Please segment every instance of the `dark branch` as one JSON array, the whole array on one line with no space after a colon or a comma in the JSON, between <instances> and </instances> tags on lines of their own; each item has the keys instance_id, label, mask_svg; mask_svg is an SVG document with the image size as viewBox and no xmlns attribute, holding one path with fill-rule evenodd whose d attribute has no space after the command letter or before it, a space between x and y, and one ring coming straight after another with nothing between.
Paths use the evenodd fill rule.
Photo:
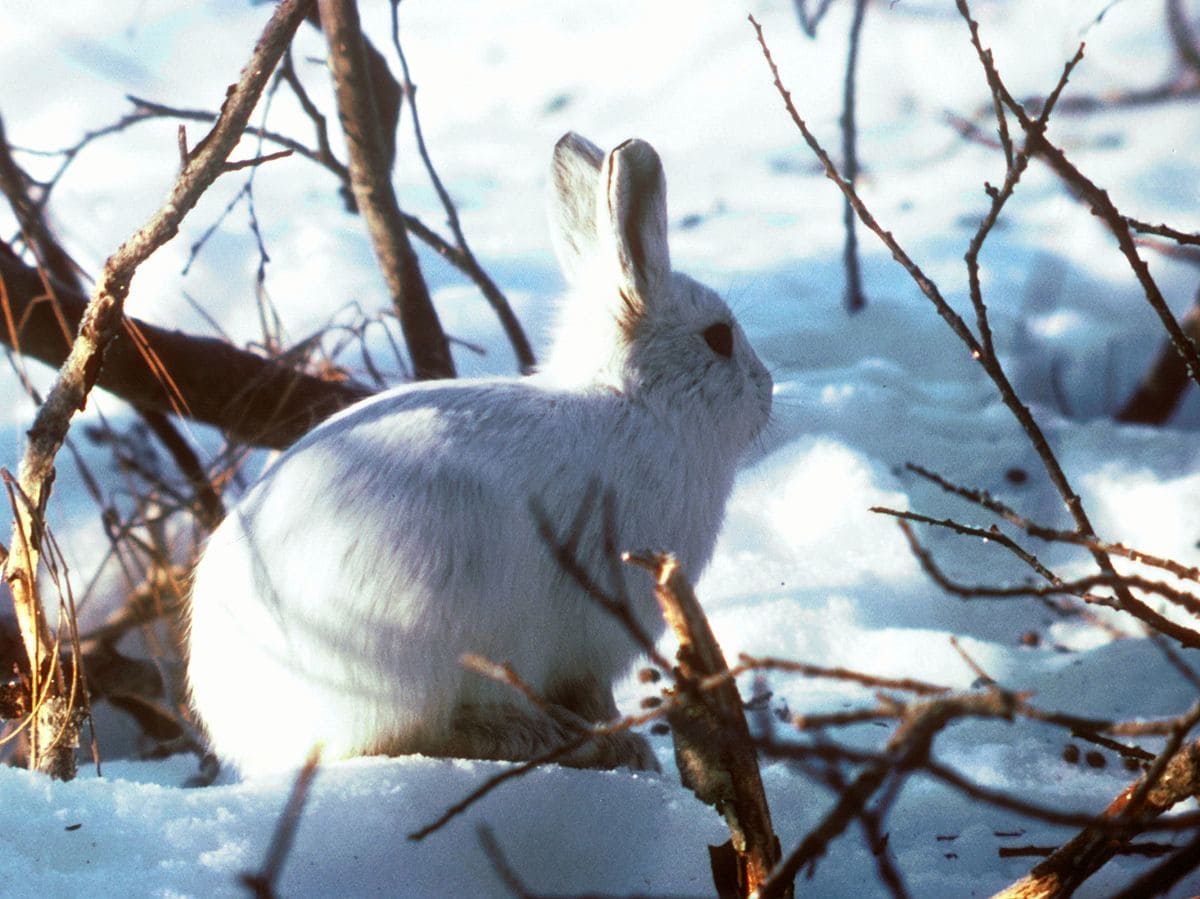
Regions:
<instances>
[{"instance_id":1,"label":"dark branch","mask_svg":"<svg viewBox=\"0 0 1200 899\"><path fill-rule=\"evenodd\" d=\"M325 380L233 346L219 339L185 334L129 318L107 350L98 386L142 408L168 414L179 414L196 421L218 427L234 441L275 448L284 448L332 413L373 392L354 382ZM0 329L0 340L23 354L55 367L65 361L70 348L69 336L77 331L87 299L65 286L57 286L18 258L7 245L0 242L0 304L4 317L13 323L15 330ZM143 340L136 340L132 328Z\"/></svg>"}]
</instances>

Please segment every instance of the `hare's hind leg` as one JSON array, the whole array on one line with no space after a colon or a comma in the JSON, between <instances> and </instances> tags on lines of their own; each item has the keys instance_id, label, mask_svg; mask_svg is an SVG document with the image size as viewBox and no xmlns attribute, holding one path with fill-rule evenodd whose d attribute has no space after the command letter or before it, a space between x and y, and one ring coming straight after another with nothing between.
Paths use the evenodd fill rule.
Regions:
<instances>
[{"instance_id":1,"label":"hare's hind leg","mask_svg":"<svg viewBox=\"0 0 1200 899\"><path fill-rule=\"evenodd\" d=\"M418 747L417 751L432 755L465 758L523 761L549 753L576 737L579 731L540 709L515 703L462 704L457 707L450 721L448 730L437 740L436 745Z\"/></svg>"},{"instance_id":2,"label":"hare's hind leg","mask_svg":"<svg viewBox=\"0 0 1200 899\"><path fill-rule=\"evenodd\" d=\"M619 715L610 686L589 675L558 682L548 695L553 704L547 710L550 715L561 721L577 733L590 723L603 724L617 720ZM636 770L661 770L657 759L644 737L629 730L597 737L572 754L564 763L570 766L604 768L627 767Z\"/></svg>"},{"instance_id":3,"label":"hare's hind leg","mask_svg":"<svg viewBox=\"0 0 1200 899\"><path fill-rule=\"evenodd\" d=\"M591 694L583 707L600 714L597 718L582 715L567 706L552 701L541 707L524 704L464 704L457 708L446 733L435 741L421 740L407 746L406 751L438 756L522 761L549 754L579 739L597 722L616 719L616 710L610 694L605 698ZM628 732L596 736L554 761L565 766L583 768L607 768L626 767L638 770L660 770L656 758L643 737Z\"/></svg>"}]
</instances>

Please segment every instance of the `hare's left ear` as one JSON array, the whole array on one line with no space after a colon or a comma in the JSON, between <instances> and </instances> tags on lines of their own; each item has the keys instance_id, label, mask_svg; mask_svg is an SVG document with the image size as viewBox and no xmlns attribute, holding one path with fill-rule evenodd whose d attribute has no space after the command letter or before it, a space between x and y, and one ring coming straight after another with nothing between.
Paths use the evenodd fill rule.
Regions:
<instances>
[{"instance_id":1,"label":"hare's left ear","mask_svg":"<svg viewBox=\"0 0 1200 899\"><path fill-rule=\"evenodd\" d=\"M616 265L617 288L628 312L635 319L640 317L645 306L663 293L670 274L670 263L667 234L667 217L665 176L660 158L652 146L644 141L633 139L623 143L608 154L600 173L600 189L597 195L597 223L601 253L612 252Z\"/></svg>"},{"instance_id":2,"label":"hare's left ear","mask_svg":"<svg viewBox=\"0 0 1200 899\"><path fill-rule=\"evenodd\" d=\"M576 283L597 250L596 209L597 184L604 155L599 148L578 134L569 131L557 143L554 150L551 176L553 193L550 200L552 235L555 251L563 274L570 283Z\"/></svg>"}]
</instances>

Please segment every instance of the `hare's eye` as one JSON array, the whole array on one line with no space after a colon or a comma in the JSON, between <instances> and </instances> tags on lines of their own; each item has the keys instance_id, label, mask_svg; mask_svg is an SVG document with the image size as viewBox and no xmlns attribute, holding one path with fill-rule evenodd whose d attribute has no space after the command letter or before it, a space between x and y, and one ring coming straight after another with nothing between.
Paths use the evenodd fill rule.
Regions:
<instances>
[{"instance_id":1,"label":"hare's eye","mask_svg":"<svg viewBox=\"0 0 1200 899\"><path fill-rule=\"evenodd\" d=\"M703 336L707 344L713 352L724 358L731 358L733 350L733 334L731 326L725 322L718 322L704 330Z\"/></svg>"}]
</instances>

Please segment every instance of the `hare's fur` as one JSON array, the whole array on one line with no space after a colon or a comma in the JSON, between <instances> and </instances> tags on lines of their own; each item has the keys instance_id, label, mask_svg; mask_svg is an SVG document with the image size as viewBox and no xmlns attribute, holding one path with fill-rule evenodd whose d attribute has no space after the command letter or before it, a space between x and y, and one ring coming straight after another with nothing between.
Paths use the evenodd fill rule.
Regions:
<instances>
[{"instance_id":1,"label":"hare's fur","mask_svg":"<svg viewBox=\"0 0 1200 899\"><path fill-rule=\"evenodd\" d=\"M318 742L328 758L374 753L421 753L485 758L526 759L577 736L580 725L616 716L610 685L627 670L639 652L627 632L560 567L537 528L535 506L564 538L576 519L584 523L574 552L605 591L627 595L641 629L656 636L663 627L646 573L608 564L598 502L587 517L579 511L598 484L611 498L615 545L621 549L666 548L689 572L697 576L710 558L737 462L769 417L771 380L718 295L671 269L666 240L665 184L657 154L645 142L629 141L606 156L585 140L569 134L556 147L553 172L556 249L572 287L548 363L531 378L407 384L334 415L287 451L216 530L196 570L191 606L189 679L194 704L217 754L248 772L297 765ZM653 767L655 760L641 737L623 734L592 742L564 760L575 765ZM550 703L537 709L513 691L461 666L464 652L507 663Z\"/></svg>"}]
</instances>

